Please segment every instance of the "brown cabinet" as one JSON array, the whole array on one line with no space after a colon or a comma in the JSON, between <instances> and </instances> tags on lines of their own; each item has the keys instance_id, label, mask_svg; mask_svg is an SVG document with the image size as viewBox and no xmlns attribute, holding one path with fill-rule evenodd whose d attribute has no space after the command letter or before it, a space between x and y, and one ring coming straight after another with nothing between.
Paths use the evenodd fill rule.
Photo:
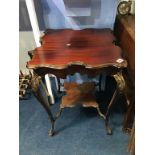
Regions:
<instances>
[{"instance_id":1,"label":"brown cabinet","mask_svg":"<svg viewBox=\"0 0 155 155\"><path fill-rule=\"evenodd\" d=\"M127 60L128 64L128 67L126 73L129 83L130 92L129 95L130 105L128 108L126 116L125 115L124 129L130 128L131 126L131 121L132 123L134 118L135 100L135 17L134 15L130 15L122 16L118 15L116 18L114 32L116 36L118 41L118 45L122 48L123 51L122 52L123 57Z\"/></svg>"},{"instance_id":2,"label":"brown cabinet","mask_svg":"<svg viewBox=\"0 0 155 155\"><path fill-rule=\"evenodd\" d=\"M131 15L126 15L128 16L117 16L115 24L115 27L114 32L116 36L120 46L122 47L123 51L123 57L127 59L128 63L128 69L129 75L134 85L135 77L135 16Z\"/></svg>"}]
</instances>

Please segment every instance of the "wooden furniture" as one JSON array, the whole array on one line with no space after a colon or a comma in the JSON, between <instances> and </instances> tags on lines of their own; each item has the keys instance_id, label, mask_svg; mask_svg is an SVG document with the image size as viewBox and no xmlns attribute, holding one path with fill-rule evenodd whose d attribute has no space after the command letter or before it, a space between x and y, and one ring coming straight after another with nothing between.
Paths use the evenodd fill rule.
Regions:
<instances>
[{"instance_id":1,"label":"wooden furniture","mask_svg":"<svg viewBox=\"0 0 155 155\"><path fill-rule=\"evenodd\" d=\"M65 82L64 85L64 87L66 91L66 95L63 96L61 101L60 110L66 107L73 107L77 104L80 104L85 107L90 106L97 108L98 106L98 105L95 99L95 93L94 95L95 86L95 82L85 82L81 84L79 84L75 82Z\"/></svg>"},{"instance_id":2,"label":"wooden furniture","mask_svg":"<svg viewBox=\"0 0 155 155\"><path fill-rule=\"evenodd\" d=\"M132 128L130 137L128 145L128 151L130 154L131 155L135 155L135 123L134 123Z\"/></svg>"},{"instance_id":3,"label":"wooden furniture","mask_svg":"<svg viewBox=\"0 0 155 155\"><path fill-rule=\"evenodd\" d=\"M34 50L32 59L28 62L27 66L29 69L33 69L34 73L32 80L32 90L37 98L45 109L49 116L52 126L49 132L49 136L54 134L54 125L56 120L60 115L62 108L66 107L70 107L70 105L79 101L85 105L94 106L99 111L97 102L91 97L91 102L86 102L80 99L85 92L87 97L91 94L91 89L95 87L91 84L82 84L84 85L74 84L70 83L71 87L69 86L67 92L67 96L62 97L62 102L60 106L60 109L55 117L52 114L50 107L51 106L47 89L42 81L42 77L46 74L53 74L60 78L66 78L67 75L71 75L77 72L82 74L86 74L90 77L94 77L100 74L104 73L107 75L111 76L116 80L117 84L116 88L110 102L106 113L104 114L100 112L99 114L104 118L107 131L108 135L112 133L111 129L108 124L109 117L109 113L110 109L114 103L115 98L119 92L125 92L125 83L124 79L122 75L122 69L126 68L127 64L126 60L122 58L121 53L121 49L117 46L114 43L116 39L110 29L95 29L73 30L68 29L64 30L47 30L44 35L41 39L42 45ZM42 93L42 88L46 93L47 97L46 101ZM71 99L75 96L75 93L77 98L72 103ZM67 89L66 83L65 88ZM85 91L80 91L84 89Z\"/></svg>"},{"instance_id":4,"label":"wooden furniture","mask_svg":"<svg viewBox=\"0 0 155 155\"><path fill-rule=\"evenodd\" d=\"M134 117L135 101L135 16L133 15L127 15L125 16L117 16L115 24L115 28L114 31L116 36L118 40L118 43L121 47L123 51L123 58L125 58L127 60L128 64L127 70L125 73L125 74L127 77L128 84L130 88L129 93L130 94L129 96L130 104L127 113L125 117L124 126L124 130L131 129Z\"/></svg>"},{"instance_id":5,"label":"wooden furniture","mask_svg":"<svg viewBox=\"0 0 155 155\"><path fill-rule=\"evenodd\" d=\"M121 47L123 51L123 56L128 62L128 72L133 83L134 85L135 77L135 16L133 15L128 15L126 16L117 16L115 24L115 30L114 28L115 35L119 44Z\"/></svg>"}]
</instances>

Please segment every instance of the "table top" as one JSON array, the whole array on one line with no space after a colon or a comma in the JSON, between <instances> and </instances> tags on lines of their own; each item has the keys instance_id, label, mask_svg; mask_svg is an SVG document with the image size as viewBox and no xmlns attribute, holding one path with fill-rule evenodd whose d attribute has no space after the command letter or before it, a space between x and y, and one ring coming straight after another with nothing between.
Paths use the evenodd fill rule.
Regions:
<instances>
[{"instance_id":1,"label":"table top","mask_svg":"<svg viewBox=\"0 0 155 155\"><path fill-rule=\"evenodd\" d=\"M103 67L109 65L120 66L120 64L124 61L121 56L121 49L113 43L115 41L115 37L110 29L89 29L79 30L64 29L60 30L49 30L45 31L45 35L41 38L42 45L34 50L34 55L32 59L28 62L27 67L31 69L35 69L41 67L47 67L57 69L62 69L66 68L71 65L83 65L87 68Z\"/></svg>"}]
</instances>

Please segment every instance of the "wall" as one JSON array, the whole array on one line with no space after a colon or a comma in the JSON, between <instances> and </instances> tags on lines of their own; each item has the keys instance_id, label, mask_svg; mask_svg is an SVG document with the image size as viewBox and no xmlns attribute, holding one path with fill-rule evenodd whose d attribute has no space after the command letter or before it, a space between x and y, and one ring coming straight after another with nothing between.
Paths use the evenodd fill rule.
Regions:
<instances>
[{"instance_id":1,"label":"wall","mask_svg":"<svg viewBox=\"0 0 155 155\"><path fill-rule=\"evenodd\" d=\"M20 31L19 36L19 66L20 70L23 70L21 71L26 72L27 68L26 70L26 63L29 59L29 57L27 53L29 51L35 48L36 46L33 35L32 31Z\"/></svg>"},{"instance_id":2,"label":"wall","mask_svg":"<svg viewBox=\"0 0 155 155\"><path fill-rule=\"evenodd\" d=\"M91 2L90 5L91 12L90 16L82 17L67 17L67 12L65 8L63 0L43 0L42 2L43 10L43 14L45 21L45 27L48 28L65 28L63 27L77 29L92 27L97 28L101 28L108 27L112 29L113 29L113 26L116 14L117 5L118 1L116 0L88 0ZM82 11L82 6L83 0L79 0L78 2L79 2ZM71 0L68 0L68 4L70 1Z\"/></svg>"}]
</instances>

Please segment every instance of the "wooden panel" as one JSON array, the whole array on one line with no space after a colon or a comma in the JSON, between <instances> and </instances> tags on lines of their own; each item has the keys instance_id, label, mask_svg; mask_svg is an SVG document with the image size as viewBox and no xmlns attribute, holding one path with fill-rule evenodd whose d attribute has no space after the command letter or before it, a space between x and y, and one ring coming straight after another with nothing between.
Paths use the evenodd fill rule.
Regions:
<instances>
[{"instance_id":1,"label":"wooden panel","mask_svg":"<svg viewBox=\"0 0 155 155\"><path fill-rule=\"evenodd\" d=\"M135 31L135 22L134 17L133 15L129 15L127 16L117 16L115 26L115 34L119 42L119 43L123 50L123 57L127 59L129 65L128 66L128 70L131 78L134 84L135 78Z\"/></svg>"}]
</instances>

